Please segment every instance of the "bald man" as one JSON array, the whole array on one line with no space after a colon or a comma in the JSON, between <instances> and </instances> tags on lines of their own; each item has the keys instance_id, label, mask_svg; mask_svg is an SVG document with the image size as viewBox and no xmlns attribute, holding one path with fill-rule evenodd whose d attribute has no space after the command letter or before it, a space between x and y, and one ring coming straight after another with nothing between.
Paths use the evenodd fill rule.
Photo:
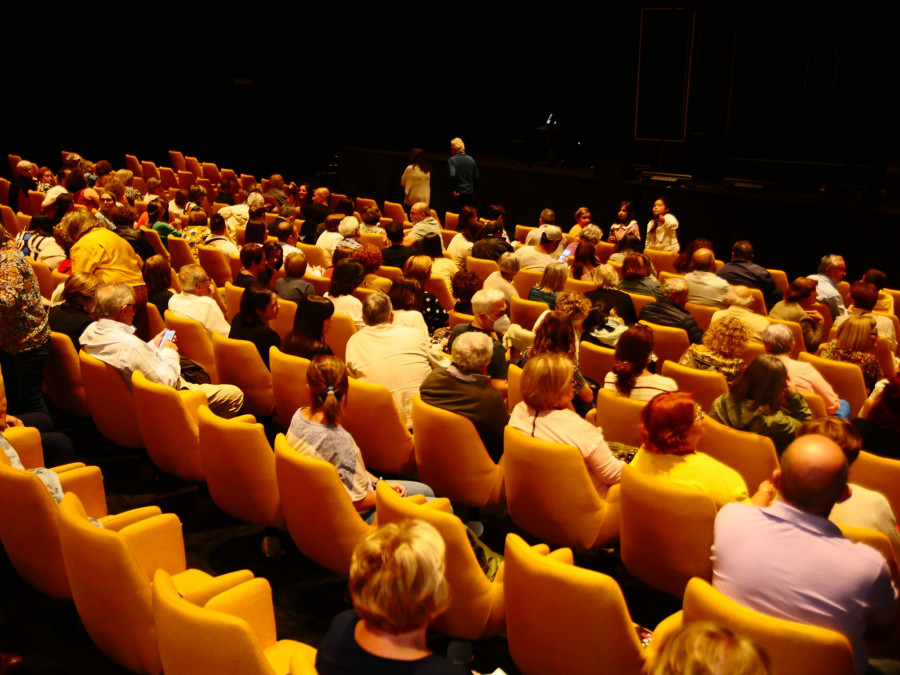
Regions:
<instances>
[{"instance_id":1,"label":"bald man","mask_svg":"<svg viewBox=\"0 0 900 675\"><path fill-rule=\"evenodd\" d=\"M688 283L688 301L697 304L717 307L721 309L726 308L726 296L730 287L729 283L715 274L716 270L715 256L710 249L702 248L696 250L692 257L693 271L686 275L685 279Z\"/></svg>"},{"instance_id":2,"label":"bald man","mask_svg":"<svg viewBox=\"0 0 900 675\"><path fill-rule=\"evenodd\" d=\"M839 528L827 519L834 504L847 499L850 493L847 483L848 463L839 445L824 436L812 434L795 439L782 456L780 468L773 473L772 482L783 498L766 508L734 503L721 508L716 519L713 552L713 587L739 603L767 615L835 630L845 635L853 647L859 673L866 673L867 663L864 639L886 638L895 620L897 594L884 558L873 548L844 539Z\"/></svg>"}]
</instances>

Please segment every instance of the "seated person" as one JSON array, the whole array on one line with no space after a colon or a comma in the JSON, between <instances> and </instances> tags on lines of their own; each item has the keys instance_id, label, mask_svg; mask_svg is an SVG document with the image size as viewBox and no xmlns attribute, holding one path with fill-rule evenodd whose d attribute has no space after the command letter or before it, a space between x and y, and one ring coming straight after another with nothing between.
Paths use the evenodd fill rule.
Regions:
<instances>
[{"instance_id":1,"label":"seated person","mask_svg":"<svg viewBox=\"0 0 900 675\"><path fill-rule=\"evenodd\" d=\"M234 316L228 338L248 341L254 344L265 366L269 369L269 351L271 347L280 347L281 339L275 331L269 327L268 323L276 318L279 310L278 297L270 288L258 283L246 289L241 296L240 311Z\"/></svg>"},{"instance_id":2,"label":"seated person","mask_svg":"<svg viewBox=\"0 0 900 675\"><path fill-rule=\"evenodd\" d=\"M224 314L224 307L216 289L215 282L199 264L183 265L177 274L183 291L179 294L173 295L168 304L168 310L200 322L208 332L217 332L227 338L231 328Z\"/></svg>"},{"instance_id":3,"label":"seated person","mask_svg":"<svg viewBox=\"0 0 900 675\"><path fill-rule=\"evenodd\" d=\"M703 333L690 313L684 309L688 297L689 289L688 285L682 278L667 278L661 286L661 299L655 302L645 304L642 308L639 316L639 320L670 327L680 328L686 331L690 344L697 344L702 342Z\"/></svg>"},{"instance_id":4,"label":"seated person","mask_svg":"<svg viewBox=\"0 0 900 675\"><path fill-rule=\"evenodd\" d=\"M93 308L94 296L100 284L94 275L79 272L68 277L64 284L62 295L63 302L50 308L48 318L51 331L64 334L68 336L77 352L81 347L79 339L86 327L95 320L90 312Z\"/></svg>"},{"instance_id":5,"label":"seated person","mask_svg":"<svg viewBox=\"0 0 900 675\"><path fill-rule=\"evenodd\" d=\"M555 307L557 298L562 291L568 278L568 267L563 263L557 263L555 262L550 264L544 269L542 277L539 283L533 286L529 294L528 300L546 303L552 311Z\"/></svg>"},{"instance_id":6,"label":"seated person","mask_svg":"<svg viewBox=\"0 0 900 675\"><path fill-rule=\"evenodd\" d=\"M692 344L684 353L678 363L680 365L696 369L721 373L730 384L743 367L744 363L742 356L750 334L749 329L740 321L733 317L725 317L710 326L704 334L702 344Z\"/></svg>"},{"instance_id":7,"label":"seated person","mask_svg":"<svg viewBox=\"0 0 900 675\"><path fill-rule=\"evenodd\" d=\"M770 324L767 318L752 311L753 297L748 287L736 285L730 288L726 295L727 309L719 310L712 314L711 325L727 316L733 316L746 325L750 332L750 341L758 343L762 343L762 334Z\"/></svg>"},{"instance_id":8,"label":"seated person","mask_svg":"<svg viewBox=\"0 0 900 675\"><path fill-rule=\"evenodd\" d=\"M453 343L460 335L472 331L482 332L492 337L493 353L487 372L491 379L491 384L495 387L505 396L507 389L507 370L506 351L499 339L510 327L509 317L506 313L507 305L503 293L496 289L484 289L475 293L472 299L473 312L474 320L469 324L459 324L455 326L448 340L447 349L452 352Z\"/></svg>"},{"instance_id":9,"label":"seated person","mask_svg":"<svg viewBox=\"0 0 900 675\"><path fill-rule=\"evenodd\" d=\"M648 368L653 348L653 331L644 324L636 324L627 329L619 338L615 347L615 362L612 370L606 376L603 388L634 400L649 401L660 393L676 391L679 387L673 379L652 373Z\"/></svg>"},{"instance_id":10,"label":"seated person","mask_svg":"<svg viewBox=\"0 0 900 675\"><path fill-rule=\"evenodd\" d=\"M307 262L305 254L301 251L297 251L286 256L284 263L284 269L285 275L276 281L276 292L281 299L297 303L305 296L315 293L315 288L311 283L303 279L307 269Z\"/></svg>"}]
</instances>

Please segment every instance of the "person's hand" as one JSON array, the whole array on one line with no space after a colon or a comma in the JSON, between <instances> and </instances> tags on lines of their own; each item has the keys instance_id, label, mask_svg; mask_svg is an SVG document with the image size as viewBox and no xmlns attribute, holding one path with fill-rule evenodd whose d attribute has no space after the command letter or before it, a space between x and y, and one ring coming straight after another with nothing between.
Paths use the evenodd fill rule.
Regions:
<instances>
[{"instance_id":1,"label":"person's hand","mask_svg":"<svg viewBox=\"0 0 900 675\"><path fill-rule=\"evenodd\" d=\"M401 485L390 483L391 488L401 497L406 497L407 491L405 487Z\"/></svg>"},{"instance_id":2,"label":"person's hand","mask_svg":"<svg viewBox=\"0 0 900 675\"><path fill-rule=\"evenodd\" d=\"M6 414L6 427L23 427L24 425L21 419L11 415Z\"/></svg>"},{"instance_id":3,"label":"person's hand","mask_svg":"<svg viewBox=\"0 0 900 675\"><path fill-rule=\"evenodd\" d=\"M824 319L821 313L816 310L809 309L805 311L813 322L820 325L824 323Z\"/></svg>"}]
</instances>

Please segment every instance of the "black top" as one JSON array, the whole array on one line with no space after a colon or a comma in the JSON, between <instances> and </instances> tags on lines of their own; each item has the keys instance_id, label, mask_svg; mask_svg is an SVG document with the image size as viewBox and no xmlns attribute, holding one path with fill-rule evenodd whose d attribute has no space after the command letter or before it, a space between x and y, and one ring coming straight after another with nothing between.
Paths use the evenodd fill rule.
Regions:
<instances>
[{"instance_id":1,"label":"black top","mask_svg":"<svg viewBox=\"0 0 900 675\"><path fill-rule=\"evenodd\" d=\"M449 319L449 314L443 307L435 295L426 291L422 291L422 307L421 312L425 321L429 334L433 334L437 329L447 326Z\"/></svg>"},{"instance_id":2,"label":"black top","mask_svg":"<svg viewBox=\"0 0 900 675\"><path fill-rule=\"evenodd\" d=\"M896 459L900 459L900 435L893 430L880 427L875 421L869 419L857 418L851 421L862 437L862 448L868 452L884 457Z\"/></svg>"},{"instance_id":3,"label":"black top","mask_svg":"<svg viewBox=\"0 0 900 675\"><path fill-rule=\"evenodd\" d=\"M156 306L159 311L161 317L165 318L165 312L168 307L169 301L174 294L168 289L161 289L163 290L156 291L148 295L148 301Z\"/></svg>"},{"instance_id":4,"label":"black top","mask_svg":"<svg viewBox=\"0 0 900 675\"><path fill-rule=\"evenodd\" d=\"M631 297L626 293L617 289L597 289L583 294L590 300L592 304L596 304L601 301L607 305L615 308L619 317L626 325L630 326L636 323L637 319L633 301Z\"/></svg>"},{"instance_id":5,"label":"black top","mask_svg":"<svg viewBox=\"0 0 900 675\"><path fill-rule=\"evenodd\" d=\"M476 258L497 261L503 253L514 251L513 247L501 237L487 237L476 241L470 255Z\"/></svg>"},{"instance_id":6,"label":"black top","mask_svg":"<svg viewBox=\"0 0 900 675\"><path fill-rule=\"evenodd\" d=\"M751 288L756 288L762 291L767 309L771 309L778 301L782 300L782 293L775 283L770 274L766 269L750 261L744 260L731 260L716 272L717 276L725 280L732 285L742 285Z\"/></svg>"},{"instance_id":7,"label":"black top","mask_svg":"<svg viewBox=\"0 0 900 675\"><path fill-rule=\"evenodd\" d=\"M398 244L382 249L383 265L402 269L409 258L415 256L416 252L413 248L404 246L402 244Z\"/></svg>"},{"instance_id":8,"label":"black top","mask_svg":"<svg viewBox=\"0 0 900 675\"><path fill-rule=\"evenodd\" d=\"M250 274L241 270L234 276L233 285L242 288L249 288L258 280Z\"/></svg>"},{"instance_id":9,"label":"black top","mask_svg":"<svg viewBox=\"0 0 900 675\"><path fill-rule=\"evenodd\" d=\"M315 293L315 288L311 283L301 278L284 276L276 281L276 291L280 299L288 300L299 304L302 299L307 296Z\"/></svg>"},{"instance_id":10,"label":"black top","mask_svg":"<svg viewBox=\"0 0 900 675\"><path fill-rule=\"evenodd\" d=\"M690 313L667 298L663 298L655 302L644 305L640 313L639 319L662 326L680 328L684 329L687 333L690 343L697 344L702 343L703 332L698 326Z\"/></svg>"},{"instance_id":11,"label":"black top","mask_svg":"<svg viewBox=\"0 0 900 675\"><path fill-rule=\"evenodd\" d=\"M254 343L267 369L269 368L269 350L271 346L280 347L281 340L278 334L266 325L257 321L247 322L239 312L232 321L229 338L248 341Z\"/></svg>"},{"instance_id":12,"label":"black top","mask_svg":"<svg viewBox=\"0 0 900 675\"><path fill-rule=\"evenodd\" d=\"M80 349L79 339L86 327L94 321L93 317L82 309L66 304L61 304L50 308L48 315L49 325L51 331L67 335L72 342L76 352Z\"/></svg>"},{"instance_id":13,"label":"black top","mask_svg":"<svg viewBox=\"0 0 900 675\"><path fill-rule=\"evenodd\" d=\"M354 633L356 625L360 619L354 610L348 610L337 615L318 649L315 666L319 675L468 675L472 672L462 666L454 665L445 659L434 655L411 661L395 660L377 656L366 651L356 643Z\"/></svg>"}]
</instances>

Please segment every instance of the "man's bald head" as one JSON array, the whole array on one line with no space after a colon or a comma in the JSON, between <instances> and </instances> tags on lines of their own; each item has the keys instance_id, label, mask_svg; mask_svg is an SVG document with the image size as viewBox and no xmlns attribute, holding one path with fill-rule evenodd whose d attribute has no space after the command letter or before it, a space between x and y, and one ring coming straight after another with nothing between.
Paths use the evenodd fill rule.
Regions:
<instances>
[{"instance_id":1,"label":"man's bald head","mask_svg":"<svg viewBox=\"0 0 900 675\"><path fill-rule=\"evenodd\" d=\"M729 306L737 306L749 309L753 304L753 297L749 288L745 286L738 285L736 286L731 286L726 295L726 301Z\"/></svg>"},{"instance_id":2,"label":"man's bald head","mask_svg":"<svg viewBox=\"0 0 900 675\"><path fill-rule=\"evenodd\" d=\"M330 189L322 187L315 190L313 194L313 202L317 204L324 205L329 201L330 195Z\"/></svg>"},{"instance_id":3,"label":"man's bald head","mask_svg":"<svg viewBox=\"0 0 900 675\"><path fill-rule=\"evenodd\" d=\"M776 486L781 492L785 501L800 510L820 516L827 517L835 503L846 499L849 494L847 490L848 463L843 451L833 440L821 435L811 434L799 437L787 447L780 461L780 469L776 474Z\"/></svg>"},{"instance_id":4,"label":"man's bald head","mask_svg":"<svg viewBox=\"0 0 900 675\"><path fill-rule=\"evenodd\" d=\"M711 272L715 271L715 257L712 250L705 248L700 248L695 251L692 259L693 265L695 270L700 271Z\"/></svg>"}]
</instances>

